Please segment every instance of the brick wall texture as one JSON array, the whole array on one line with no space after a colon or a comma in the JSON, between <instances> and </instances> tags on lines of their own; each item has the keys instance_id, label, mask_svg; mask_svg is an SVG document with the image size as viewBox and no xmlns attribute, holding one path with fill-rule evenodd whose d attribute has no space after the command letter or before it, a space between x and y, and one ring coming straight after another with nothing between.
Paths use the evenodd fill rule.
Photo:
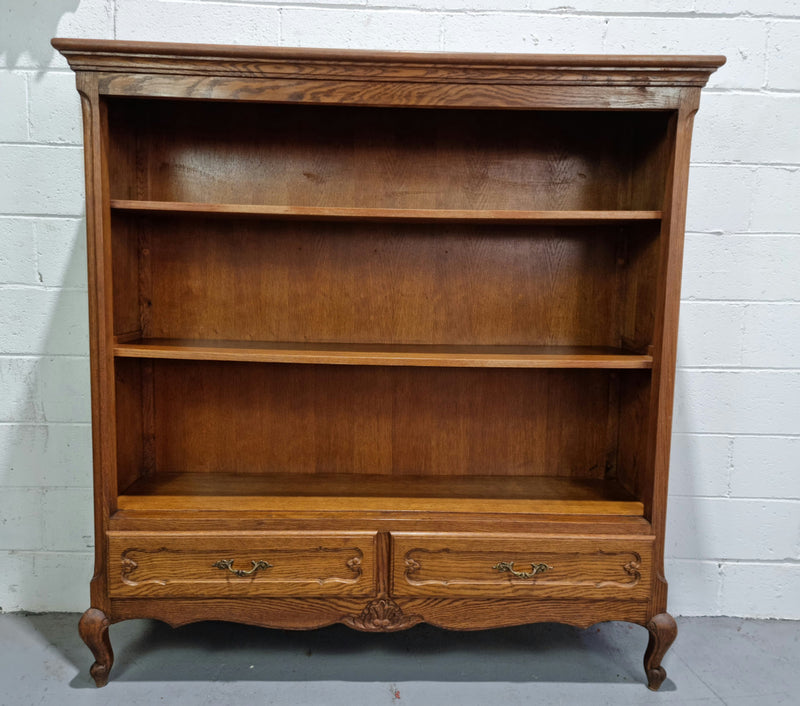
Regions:
<instances>
[{"instance_id":1,"label":"brick wall texture","mask_svg":"<svg viewBox=\"0 0 800 706\"><path fill-rule=\"evenodd\" d=\"M52 36L398 50L575 53L724 53L729 60L706 88L697 118L691 172L674 425L667 552L671 611L676 614L800 618L800 2L789 0L345 0L274 2L252 0L62 0L58 2L14 3L0 12L0 611L85 610L92 567L91 474L86 265L80 111L72 72L48 44Z\"/></svg>"}]
</instances>

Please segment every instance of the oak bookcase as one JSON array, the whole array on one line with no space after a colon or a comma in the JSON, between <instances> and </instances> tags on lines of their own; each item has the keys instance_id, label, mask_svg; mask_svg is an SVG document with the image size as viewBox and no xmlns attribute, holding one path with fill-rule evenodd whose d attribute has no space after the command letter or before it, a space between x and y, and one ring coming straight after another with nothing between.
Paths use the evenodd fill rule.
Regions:
<instances>
[{"instance_id":1,"label":"oak bookcase","mask_svg":"<svg viewBox=\"0 0 800 706\"><path fill-rule=\"evenodd\" d=\"M55 39L75 72L83 108L86 169L97 571L79 631L97 659L90 672L99 686L106 682L113 660L107 626L130 618L155 618L173 625L216 618L278 628L307 629L340 622L362 631L396 631L423 622L454 629L479 629L551 620L582 626L609 620L632 621L650 630L644 663L650 688L657 689L666 675L660 663L677 630L666 610L663 549L684 218L691 129L702 86L724 57L413 54Z\"/></svg>"}]
</instances>

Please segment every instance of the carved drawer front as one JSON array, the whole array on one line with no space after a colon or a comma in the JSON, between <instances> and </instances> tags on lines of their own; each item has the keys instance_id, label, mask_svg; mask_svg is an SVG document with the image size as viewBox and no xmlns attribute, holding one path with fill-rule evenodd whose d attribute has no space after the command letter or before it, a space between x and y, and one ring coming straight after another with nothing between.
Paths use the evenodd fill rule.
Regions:
<instances>
[{"instance_id":1,"label":"carved drawer front","mask_svg":"<svg viewBox=\"0 0 800 706\"><path fill-rule=\"evenodd\" d=\"M325 596L329 595L368 596L375 594L375 536L368 532L343 534L221 533L208 534L184 533L155 534L134 532L109 532L109 584L111 597L188 597Z\"/></svg>"},{"instance_id":2,"label":"carved drawer front","mask_svg":"<svg viewBox=\"0 0 800 706\"><path fill-rule=\"evenodd\" d=\"M555 598L618 598L647 600L650 591L652 551L652 537L588 537L504 535L464 535L392 533L393 594L399 596L505 596Z\"/></svg>"}]
</instances>

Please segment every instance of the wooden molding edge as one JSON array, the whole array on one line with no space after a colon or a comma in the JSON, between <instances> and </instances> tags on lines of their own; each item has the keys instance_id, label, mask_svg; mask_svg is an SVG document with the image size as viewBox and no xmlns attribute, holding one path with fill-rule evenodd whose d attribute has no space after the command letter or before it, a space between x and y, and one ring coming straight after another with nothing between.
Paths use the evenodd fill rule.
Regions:
<instances>
[{"instance_id":1,"label":"wooden molding edge","mask_svg":"<svg viewBox=\"0 0 800 706\"><path fill-rule=\"evenodd\" d=\"M313 49L227 45L202 45L175 43L63 38L54 38L51 44L66 57L72 70L136 73L247 77L260 77L362 81L430 83L473 83L544 85L653 86L703 86L714 71L725 63L725 56L573 55L476 53L419 53L380 51Z\"/></svg>"}]
</instances>

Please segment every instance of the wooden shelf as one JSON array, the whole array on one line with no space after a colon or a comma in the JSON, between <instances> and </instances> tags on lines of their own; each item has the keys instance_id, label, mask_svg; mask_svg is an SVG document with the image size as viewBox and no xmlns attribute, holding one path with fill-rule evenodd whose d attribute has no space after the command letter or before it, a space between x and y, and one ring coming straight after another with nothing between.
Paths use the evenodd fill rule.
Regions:
<instances>
[{"instance_id":1,"label":"wooden shelf","mask_svg":"<svg viewBox=\"0 0 800 706\"><path fill-rule=\"evenodd\" d=\"M423 476L344 474L289 474L173 473L156 473L136 481L119 497L118 507L123 510L308 511L485 512L498 513L574 514L643 516L643 506L613 480L578 479L565 477L499 476Z\"/></svg>"},{"instance_id":2,"label":"wooden shelf","mask_svg":"<svg viewBox=\"0 0 800 706\"><path fill-rule=\"evenodd\" d=\"M566 210L562 211L546 210L466 210L328 207L309 207L278 205L260 205L111 199L112 210L147 213L184 213L204 215L237 216L258 216L287 220L351 221L386 222L390 221L414 223L435 222L465 223L480 222L496 224L532 223L545 224L594 224L633 221L654 221L662 218L661 210Z\"/></svg>"},{"instance_id":3,"label":"wooden shelf","mask_svg":"<svg viewBox=\"0 0 800 706\"><path fill-rule=\"evenodd\" d=\"M277 363L395 366L463 367L498 368L575 368L640 369L652 367L653 360L651 355L631 353L618 348L581 346L494 346L313 343L251 341L204 341L181 339L161 339L154 338L115 343L114 354L118 357L159 359Z\"/></svg>"}]
</instances>

